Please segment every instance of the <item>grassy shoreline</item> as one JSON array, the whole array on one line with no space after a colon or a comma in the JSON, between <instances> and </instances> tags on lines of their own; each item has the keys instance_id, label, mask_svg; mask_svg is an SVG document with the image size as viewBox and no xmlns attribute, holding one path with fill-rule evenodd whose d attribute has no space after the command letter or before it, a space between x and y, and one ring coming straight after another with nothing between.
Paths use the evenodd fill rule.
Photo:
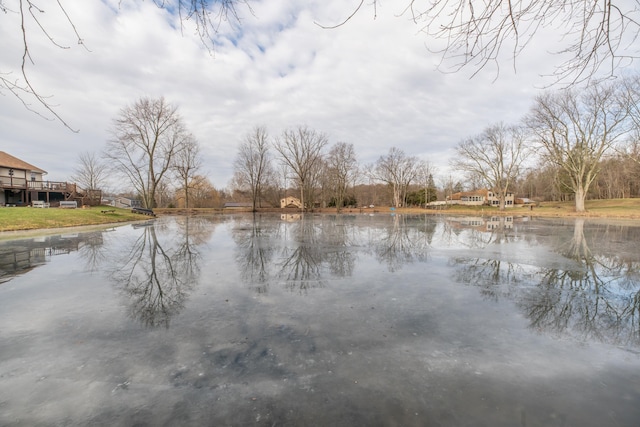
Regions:
<instances>
[{"instance_id":1,"label":"grassy shoreline","mask_svg":"<svg viewBox=\"0 0 640 427\"><path fill-rule=\"evenodd\" d=\"M0 232L5 232L72 227L94 225L110 224L143 220L145 216L133 213L128 209L122 209L104 206L73 209L49 208L14 207L6 207L0 208Z\"/></svg>"},{"instance_id":2,"label":"grassy shoreline","mask_svg":"<svg viewBox=\"0 0 640 427\"><path fill-rule=\"evenodd\" d=\"M587 212L578 214L574 210L574 202L544 202L535 207L515 207L503 211L487 206L448 206L444 209L400 208L393 210L389 207L344 209L341 214L386 214L390 213L405 214L471 215L476 216L499 215L544 217L575 217L640 220L640 198L634 199L590 200L586 203ZM146 220L150 218L133 213L129 210L103 206L78 209L62 209L56 208L42 209L27 207L0 208L0 232L52 229L83 226L105 225ZM196 215L227 214L249 212L249 210L198 209L166 209L155 209L157 215ZM310 213L336 213L336 209L315 209ZM282 213L283 209L260 209L259 212L270 213ZM286 209L286 213L299 213L294 209Z\"/></svg>"}]
</instances>

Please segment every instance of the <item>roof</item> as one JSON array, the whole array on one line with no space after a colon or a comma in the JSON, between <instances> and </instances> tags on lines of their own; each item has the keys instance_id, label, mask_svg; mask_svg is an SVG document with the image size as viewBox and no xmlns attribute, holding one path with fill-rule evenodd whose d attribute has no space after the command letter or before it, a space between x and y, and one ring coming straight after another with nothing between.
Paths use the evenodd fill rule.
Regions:
<instances>
[{"instance_id":1,"label":"roof","mask_svg":"<svg viewBox=\"0 0 640 427\"><path fill-rule=\"evenodd\" d=\"M13 169L18 169L46 174L47 172L22 160L15 157L5 152L0 151L0 167L12 168Z\"/></svg>"},{"instance_id":2,"label":"roof","mask_svg":"<svg viewBox=\"0 0 640 427\"><path fill-rule=\"evenodd\" d=\"M451 195L451 200L459 200L463 197L468 196L482 196L486 198L488 197L488 190L486 189L480 189L478 190L455 193Z\"/></svg>"}]
</instances>

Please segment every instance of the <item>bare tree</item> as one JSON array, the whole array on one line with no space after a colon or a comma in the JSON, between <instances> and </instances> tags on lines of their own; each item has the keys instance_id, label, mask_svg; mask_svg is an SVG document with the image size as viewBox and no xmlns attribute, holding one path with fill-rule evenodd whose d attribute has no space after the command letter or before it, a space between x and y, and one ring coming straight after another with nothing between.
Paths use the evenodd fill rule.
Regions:
<instances>
[{"instance_id":1,"label":"bare tree","mask_svg":"<svg viewBox=\"0 0 640 427\"><path fill-rule=\"evenodd\" d=\"M239 146L237 156L234 163L235 171L235 180L240 186L249 187L252 203L252 210L255 212L261 199L263 189L268 179L274 174L274 170L271 161L269 149L269 138L266 128L259 126L253 129L253 131L246 136L244 142Z\"/></svg>"},{"instance_id":2,"label":"bare tree","mask_svg":"<svg viewBox=\"0 0 640 427\"><path fill-rule=\"evenodd\" d=\"M106 182L108 169L106 165L99 156L92 152L81 152L78 156L78 160L79 164L75 167L71 179L82 188L86 190L101 190Z\"/></svg>"},{"instance_id":3,"label":"bare tree","mask_svg":"<svg viewBox=\"0 0 640 427\"><path fill-rule=\"evenodd\" d=\"M349 144L345 142L337 142L329 151L326 162L329 185L335 201L337 213L341 211L349 184L353 184L358 168L357 161L353 144Z\"/></svg>"},{"instance_id":4,"label":"bare tree","mask_svg":"<svg viewBox=\"0 0 640 427\"><path fill-rule=\"evenodd\" d=\"M185 137L184 143L182 148L176 152L174 163L172 167L174 172L180 183L180 191L184 194L185 204L185 209L190 207L189 201L192 188L195 184L194 179L198 171L202 165L202 160L200 156L199 144L193 136L190 134Z\"/></svg>"},{"instance_id":5,"label":"bare tree","mask_svg":"<svg viewBox=\"0 0 640 427\"><path fill-rule=\"evenodd\" d=\"M311 129L305 126L298 126L297 128L285 130L280 137L275 140L274 147L279 154L283 163L286 164L293 173L300 189L300 201L302 205L302 209L306 208L305 193L311 193L311 185L317 177L320 169L323 158L323 150L328 142L326 135Z\"/></svg>"},{"instance_id":6,"label":"bare tree","mask_svg":"<svg viewBox=\"0 0 640 427\"><path fill-rule=\"evenodd\" d=\"M418 165L418 160L416 157L408 156L401 150L393 146L387 155L381 156L375 165L375 167L371 172L374 178L387 184L392 188L393 194L393 207L399 207L404 205L408 188L417 177L419 172Z\"/></svg>"},{"instance_id":7,"label":"bare tree","mask_svg":"<svg viewBox=\"0 0 640 427\"><path fill-rule=\"evenodd\" d=\"M141 98L132 105L123 108L115 119L111 130L112 138L107 144L105 155L109 160L115 171L119 172L127 178L143 199L143 203L146 208L152 208L156 206L156 192L174 164L175 157L193 137L185 129L181 116L177 113L177 108L167 103L164 98L155 99Z\"/></svg>"},{"instance_id":8,"label":"bare tree","mask_svg":"<svg viewBox=\"0 0 640 427\"><path fill-rule=\"evenodd\" d=\"M575 212L585 212L585 199L590 186L594 181L600 171L600 161L611 148L628 130L627 121L628 109L621 97L617 85L609 84L597 84L589 87L584 91L579 93L574 90L566 90L555 93L548 93L538 96L527 119L528 125L536 137L543 150L543 156L549 162L556 165L565 172L575 195Z\"/></svg>"},{"instance_id":9,"label":"bare tree","mask_svg":"<svg viewBox=\"0 0 640 427\"><path fill-rule=\"evenodd\" d=\"M629 117L633 125L631 134L629 136L627 143L628 147L624 147L624 150L619 150L618 152L626 156L636 163L640 164L640 155L638 152L638 145L640 141L640 75L638 74L622 79L621 85L622 94L624 105L628 107ZM631 147L631 150L626 149Z\"/></svg>"},{"instance_id":10,"label":"bare tree","mask_svg":"<svg viewBox=\"0 0 640 427\"><path fill-rule=\"evenodd\" d=\"M42 117L57 120L72 131L77 132L57 112L49 100L49 96L43 94L35 88L29 76L28 65L34 63L29 49L31 33L26 30L31 26L39 28L45 38L49 40L53 46L62 49L69 49L70 46L59 43L48 31L40 19L45 10L36 5L32 0L18 0L10 5L7 0L0 0L0 12L4 13L5 19L16 18L21 32L22 54L14 70L0 70L0 95L7 91L20 101L26 109ZM84 46L83 40L80 36L73 22L60 1L51 2L52 8L58 9L62 19L66 19L78 45ZM34 101L40 109L33 106Z\"/></svg>"},{"instance_id":11,"label":"bare tree","mask_svg":"<svg viewBox=\"0 0 640 427\"><path fill-rule=\"evenodd\" d=\"M420 161L417 166L417 171L418 175L417 178L423 187L424 195L424 201L425 207L431 202L437 199L437 192L434 180L433 175L436 171L435 167L428 161Z\"/></svg>"},{"instance_id":12,"label":"bare tree","mask_svg":"<svg viewBox=\"0 0 640 427\"><path fill-rule=\"evenodd\" d=\"M526 144L523 129L515 126L506 126L502 122L485 129L480 135L461 141L456 148L456 157L451 163L452 167L467 174L480 178L482 182L499 197L499 209L504 211L506 196L519 176L521 167L526 158L529 151Z\"/></svg>"},{"instance_id":13,"label":"bare tree","mask_svg":"<svg viewBox=\"0 0 640 427\"><path fill-rule=\"evenodd\" d=\"M558 31L559 44L556 53L568 58L557 65L554 74L558 82L565 81L570 85L597 77L603 70L612 77L618 68L631 64L639 56L635 44L640 33L640 10L638 1L613 0L486 0L479 2L464 0L434 0L426 1L406 0L402 15L408 15L428 38L427 45L433 51L441 55L442 64L451 64L454 72L466 67L474 68L474 75L490 64L495 64L497 75L506 50L514 61L536 37L540 38L543 29L551 28ZM333 28L342 25L352 18L365 3L361 0L352 14L339 24L323 28ZM377 15L379 0L373 0L371 4Z\"/></svg>"},{"instance_id":14,"label":"bare tree","mask_svg":"<svg viewBox=\"0 0 640 427\"><path fill-rule=\"evenodd\" d=\"M222 206L221 195L220 193L207 178L201 175L195 175L191 182L191 200L193 207L200 208L209 208L220 207Z\"/></svg>"}]
</instances>

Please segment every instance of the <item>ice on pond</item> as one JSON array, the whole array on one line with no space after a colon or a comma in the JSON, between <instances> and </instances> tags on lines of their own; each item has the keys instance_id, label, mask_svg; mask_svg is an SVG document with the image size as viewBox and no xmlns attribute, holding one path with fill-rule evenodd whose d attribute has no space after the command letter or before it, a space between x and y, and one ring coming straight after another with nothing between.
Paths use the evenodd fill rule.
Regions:
<instances>
[{"instance_id":1,"label":"ice on pond","mask_svg":"<svg viewBox=\"0 0 640 427\"><path fill-rule=\"evenodd\" d=\"M144 225L0 241L0 425L453 425L636 425L640 415L639 253L635 248L640 232L638 224L526 218L459 218L393 215L308 215L289 217L238 214L209 217L164 217Z\"/></svg>"}]
</instances>

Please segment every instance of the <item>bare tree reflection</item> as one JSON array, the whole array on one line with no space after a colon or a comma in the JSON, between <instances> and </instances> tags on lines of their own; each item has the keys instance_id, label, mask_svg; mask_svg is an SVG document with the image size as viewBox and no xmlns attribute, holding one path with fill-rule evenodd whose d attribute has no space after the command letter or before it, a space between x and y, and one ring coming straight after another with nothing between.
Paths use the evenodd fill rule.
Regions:
<instances>
[{"instance_id":1,"label":"bare tree reflection","mask_svg":"<svg viewBox=\"0 0 640 427\"><path fill-rule=\"evenodd\" d=\"M351 249L358 244L358 238L355 232L355 221L356 217L352 215L329 215L323 218L321 238L325 247L325 258L329 271L333 277L352 277L357 259L357 253Z\"/></svg>"},{"instance_id":2,"label":"bare tree reflection","mask_svg":"<svg viewBox=\"0 0 640 427\"><path fill-rule=\"evenodd\" d=\"M384 262L391 272L398 271L405 264L417 261L425 262L428 258L431 240L435 231L436 222L428 220L426 216L422 217L399 215L394 215L390 222L386 223L376 234L372 236L370 243L376 257L380 262Z\"/></svg>"},{"instance_id":3,"label":"bare tree reflection","mask_svg":"<svg viewBox=\"0 0 640 427\"><path fill-rule=\"evenodd\" d=\"M456 280L462 283L475 285L479 287L483 296L492 300L497 300L501 297L508 297L523 280L524 270L522 266L493 256L487 251L487 257L480 258L472 257L452 258L452 264L462 266L456 272ZM450 227L459 230L457 243L470 249L486 249L491 245L498 246L516 241L516 235L512 233L513 227L513 217L471 217L451 218L446 221Z\"/></svg>"},{"instance_id":4,"label":"bare tree reflection","mask_svg":"<svg viewBox=\"0 0 640 427\"><path fill-rule=\"evenodd\" d=\"M107 258L105 247L105 242L106 232L114 231L113 227L112 229L104 230L97 232L83 234L83 238L78 248L78 253L85 261L85 271L94 272L98 271L105 262Z\"/></svg>"},{"instance_id":5,"label":"bare tree reflection","mask_svg":"<svg viewBox=\"0 0 640 427\"><path fill-rule=\"evenodd\" d=\"M483 296L491 300L497 301L501 297L510 297L517 294L517 286L523 282L524 271L523 267L517 264L497 259L465 258L459 258L454 260L454 264L464 266L456 271L456 280L465 284L472 284L479 287Z\"/></svg>"},{"instance_id":6,"label":"bare tree reflection","mask_svg":"<svg viewBox=\"0 0 640 427\"><path fill-rule=\"evenodd\" d=\"M177 235L177 242L175 251L171 257L177 271L181 271L189 283L193 283L197 281L200 274L200 265L202 258L199 247L207 242L215 230L213 218L208 218L184 216L175 218L175 222L179 229Z\"/></svg>"},{"instance_id":7,"label":"bare tree reflection","mask_svg":"<svg viewBox=\"0 0 640 427\"><path fill-rule=\"evenodd\" d=\"M357 256L351 249L355 236L354 218L347 215L300 215L293 219L288 216L283 218L281 222L274 223L272 218L264 218L260 215L238 219L238 223L233 230L233 237L237 245L236 259L244 282L258 293L266 293L272 283L280 283L288 290L305 292L311 289L324 286L327 277L347 277L353 274Z\"/></svg>"},{"instance_id":8,"label":"bare tree reflection","mask_svg":"<svg viewBox=\"0 0 640 427\"><path fill-rule=\"evenodd\" d=\"M284 287L291 291L298 290L303 291L324 286L322 270L323 256L323 248L320 240L321 226L312 215L302 215L299 222L287 224L290 240L283 247L279 256L282 260L278 265L279 272L277 274L278 279L284 282Z\"/></svg>"},{"instance_id":9,"label":"bare tree reflection","mask_svg":"<svg viewBox=\"0 0 640 427\"><path fill-rule=\"evenodd\" d=\"M113 265L119 266L117 270L111 272L110 276L129 301L130 315L148 327L169 326L171 318L182 310L189 294L198 279L199 269L198 264L200 257L195 245L190 240L189 220L185 220L178 232L169 230L167 224L152 224L142 228L140 233L125 252L119 255ZM167 242L161 242L158 236L159 231L166 231L165 236L171 236Z\"/></svg>"},{"instance_id":10,"label":"bare tree reflection","mask_svg":"<svg viewBox=\"0 0 640 427\"><path fill-rule=\"evenodd\" d=\"M579 263L581 268L568 270L556 269L546 269L541 272L542 280L534 294L528 296L525 309L533 327L552 331L559 333L569 330L579 334L585 338L594 338L600 341L618 344L640 344L640 260L621 255L619 246L615 254L608 252L601 246L596 244L596 253L593 252L585 234L585 219L575 219L573 235L567 244L561 244L559 248L563 255ZM620 241L623 235L613 236L609 227L600 227L596 226L591 228L596 242L604 242L600 233L604 231L609 239ZM629 229L619 230L626 235Z\"/></svg>"},{"instance_id":11,"label":"bare tree reflection","mask_svg":"<svg viewBox=\"0 0 640 427\"><path fill-rule=\"evenodd\" d=\"M237 245L236 261L238 263L241 276L246 283L258 293L267 293L271 280L271 274L269 270L275 249L273 245L276 243L270 238L277 230L271 221L263 221L263 216L254 214L251 218L243 218L239 224L233 228L233 237Z\"/></svg>"},{"instance_id":12,"label":"bare tree reflection","mask_svg":"<svg viewBox=\"0 0 640 427\"><path fill-rule=\"evenodd\" d=\"M585 220L580 218L575 220L571 234L558 232L561 228L549 234L547 244L568 261L549 266L531 267L509 262L491 256L492 252L488 251L486 258L457 258L452 262L460 267L456 274L456 279L463 283L471 283L481 288L484 295L494 299L505 297L515 300L530 321L531 327L537 330L559 334L571 334L585 340L592 339L618 345L640 345L640 262L636 248L623 247L621 242L634 242L639 240L629 237L628 233L638 233L639 227L613 227L609 225L590 224L587 234Z\"/></svg>"}]
</instances>

